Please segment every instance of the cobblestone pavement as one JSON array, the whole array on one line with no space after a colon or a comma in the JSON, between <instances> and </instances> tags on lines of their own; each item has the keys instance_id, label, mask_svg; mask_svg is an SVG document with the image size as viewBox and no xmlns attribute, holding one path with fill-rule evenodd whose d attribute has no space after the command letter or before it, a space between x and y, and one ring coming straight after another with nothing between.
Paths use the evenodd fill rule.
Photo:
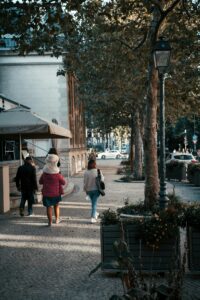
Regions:
<instances>
[{"instance_id":1,"label":"cobblestone pavement","mask_svg":"<svg viewBox=\"0 0 200 300\"><path fill-rule=\"evenodd\" d=\"M0 299L5 300L42 300L46 299L63 300L84 300L88 299L107 300L114 294L122 295L123 291L120 279L115 276L103 274L100 270L88 278L89 273L100 261L100 228L99 223L94 224L90 224L90 203L86 201L82 186L82 173L70 179L75 185L74 192L70 195L64 197L61 206L62 221L59 225L54 224L51 228L47 227L47 222L46 213L44 207L40 204L35 205L33 217L20 218L17 211L12 211L8 214L0 215ZM124 183L117 182L121 176L115 174L118 161L109 166L108 162L99 162L100 169L102 169L106 179L106 196L100 199L98 207L100 212L109 207L115 209L124 204L124 200L128 198L130 202L135 202L143 199L144 189L144 182ZM187 275L184 286L184 300L195 299L200 299L200 290L199 277ZM177 194L181 194L185 188L185 184L176 183L169 183L167 188L173 191L173 184L175 184L175 189ZM192 192L192 188L190 185L183 194L192 200L196 200L193 196L197 194ZM200 189L198 195L200 201ZM187 197L183 200L188 201Z\"/></svg>"}]
</instances>

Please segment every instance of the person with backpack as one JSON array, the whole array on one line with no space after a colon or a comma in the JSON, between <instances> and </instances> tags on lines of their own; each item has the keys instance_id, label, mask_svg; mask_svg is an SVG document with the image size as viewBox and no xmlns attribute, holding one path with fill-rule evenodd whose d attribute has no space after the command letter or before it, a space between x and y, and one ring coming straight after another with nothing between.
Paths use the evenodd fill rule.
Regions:
<instances>
[{"instance_id":1,"label":"person with backpack","mask_svg":"<svg viewBox=\"0 0 200 300\"><path fill-rule=\"evenodd\" d=\"M97 185L97 181L98 171L96 165L96 160L91 159L91 160L88 161L88 167L84 174L84 192L85 190L87 197L88 195L91 201L91 223L96 223L97 221L98 216L97 207L98 199L100 195L100 192ZM104 177L101 171L100 171L101 181L104 181Z\"/></svg>"}]
</instances>

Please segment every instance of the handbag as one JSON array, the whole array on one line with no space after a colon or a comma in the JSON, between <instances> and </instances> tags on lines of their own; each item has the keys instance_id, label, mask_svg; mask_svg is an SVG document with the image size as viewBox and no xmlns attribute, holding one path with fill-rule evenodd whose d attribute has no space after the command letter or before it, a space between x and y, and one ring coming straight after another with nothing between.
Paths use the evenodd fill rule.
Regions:
<instances>
[{"instance_id":1,"label":"handbag","mask_svg":"<svg viewBox=\"0 0 200 300\"><path fill-rule=\"evenodd\" d=\"M104 192L105 188L105 183L102 181L101 176L100 170L98 168L97 172L96 183L98 190L102 196L105 196L105 190Z\"/></svg>"}]
</instances>

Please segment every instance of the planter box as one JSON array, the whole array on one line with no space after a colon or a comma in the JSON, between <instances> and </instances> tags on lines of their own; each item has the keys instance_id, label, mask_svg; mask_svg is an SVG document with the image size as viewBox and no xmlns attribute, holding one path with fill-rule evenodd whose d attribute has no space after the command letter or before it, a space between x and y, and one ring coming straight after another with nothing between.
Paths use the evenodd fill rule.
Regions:
<instances>
[{"instance_id":1,"label":"planter box","mask_svg":"<svg viewBox=\"0 0 200 300\"><path fill-rule=\"evenodd\" d=\"M188 267L190 271L195 272L200 272L200 230L196 229L192 227L188 227L187 230L188 251Z\"/></svg>"},{"instance_id":2,"label":"planter box","mask_svg":"<svg viewBox=\"0 0 200 300\"><path fill-rule=\"evenodd\" d=\"M180 166L174 166L174 167L166 165L166 177L168 180L172 179L181 181L182 180L186 180L187 178L187 172L186 165Z\"/></svg>"},{"instance_id":3,"label":"planter box","mask_svg":"<svg viewBox=\"0 0 200 300\"><path fill-rule=\"evenodd\" d=\"M136 270L152 271L159 272L164 272L174 268L178 267L178 263L176 258L178 257L180 249L179 244L180 241L179 236L175 238L165 241L161 244L158 250L154 250L151 248L146 246L142 241L137 238L138 229L138 225L132 224L124 224L124 237L127 244L128 244L129 250L134 260L134 266ZM116 259L113 247L113 243L118 240L120 240L121 233L120 230L120 224L112 225L105 225L101 224L101 254L102 270L110 272L113 271L120 271L118 266L113 266L112 262L116 261Z\"/></svg>"},{"instance_id":4,"label":"planter box","mask_svg":"<svg viewBox=\"0 0 200 300\"><path fill-rule=\"evenodd\" d=\"M198 170L197 172L197 169L194 173L193 178L193 184L196 186L200 186L200 171Z\"/></svg>"}]
</instances>

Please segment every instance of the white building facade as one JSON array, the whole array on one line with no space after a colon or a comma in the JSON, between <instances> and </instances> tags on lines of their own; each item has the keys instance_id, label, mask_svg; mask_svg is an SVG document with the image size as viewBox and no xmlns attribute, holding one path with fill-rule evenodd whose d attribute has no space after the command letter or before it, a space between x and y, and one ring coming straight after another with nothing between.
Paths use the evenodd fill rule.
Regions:
<instances>
[{"instance_id":1,"label":"white building facade","mask_svg":"<svg viewBox=\"0 0 200 300\"><path fill-rule=\"evenodd\" d=\"M69 118L69 101L68 80L67 76L57 76L57 72L62 68L62 57L58 58L52 57L49 53L42 56L35 53L24 56L19 56L10 50L0 49L0 93L6 97L23 105L30 107L32 112L34 112L48 120L52 121L65 128L70 129ZM65 175L73 174L85 167L86 155L86 149L81 149L81 154L80 156L76 148L76 152L74 155L69 139L64 139L48 140L35 140L29 141L28 147L32 148L35 157L45 157L48 151L52 146L57 148L59 155L61 158L61 166ZM76 156L81 157L82 161L76 163L76 168L71 168L72 162L76 161ZM81 164L82 168L78 168Z\"/></svg>"}]
</instances>

